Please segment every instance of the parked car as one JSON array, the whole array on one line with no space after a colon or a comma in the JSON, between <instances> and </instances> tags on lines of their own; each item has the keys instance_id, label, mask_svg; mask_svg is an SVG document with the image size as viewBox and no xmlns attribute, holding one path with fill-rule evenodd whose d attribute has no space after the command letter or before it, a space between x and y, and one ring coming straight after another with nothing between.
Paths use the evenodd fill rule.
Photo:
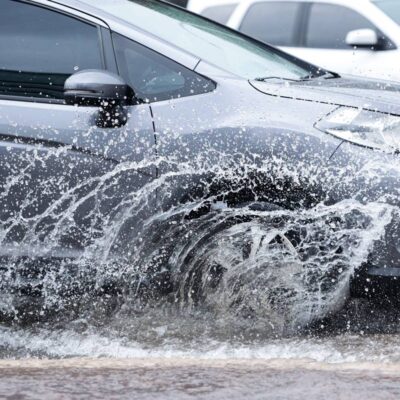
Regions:
<instances>
[{"instance_id":1,"label":"parked car","mask_svg":"<svg viewBox=\"0 0 400 400\"><path fill-rule=\"evenodd\" d=\"M187 6L188 10L196 13L213 20L222 24L228 24L229 19L239 2L238 0L189 0Z\"/></svg>"},{"instance_id":2,"label":"parked car","mask_svg":"<svg viewBox=\"0 0 400 400\"><path fill-rule=\"evenodd\" d=\"M400 3L395 0L360 0L356 1L338 0L248 0L250 1L231 2L231 8L225 7L230 16L224 15L224 20L218 19L231 27L251 36L280 48L296 56L329 70L368 77L385 79L400 80L400 71L397 66L400 60ZM218 8L207 8L207 14L200 10L203 15L213 18ZM189 9L197 12L195 5L196 0L191 1Z\"/></svg>"},{"instance_id":3,"label":"parked car","mask_svg":"<svg viewBox=\"0 0 400 400\"><path fill-rule=\"evenodd\" d=\"M136 290L140 287L176 294L175 298L202 301L208 292L231 287L232 308L240 302L239 289L245 284L263 283L262 292L250 287L245 296L271 292L293 300L297 295L313 303L309 311L323 308L320 304L333 296L333 282L338 282L341 293L348 285L348 276L358 276L358 294L372 293L374 280L389 282L392 289L400 275L398 212L400 181L399 166L400 86L386 82L343 77L306 63L233 30L169 4L153 0L116 0L108 3L95 0L2 0L0 7L0 197L1 307L5 307L18 296L39 297L54 290L71 296L89 289L103 294L116 289L115 276ZM134 284L128 272L139 276ZM89 286L87 277L96 280Z\"/></svg>"}]
</instances>

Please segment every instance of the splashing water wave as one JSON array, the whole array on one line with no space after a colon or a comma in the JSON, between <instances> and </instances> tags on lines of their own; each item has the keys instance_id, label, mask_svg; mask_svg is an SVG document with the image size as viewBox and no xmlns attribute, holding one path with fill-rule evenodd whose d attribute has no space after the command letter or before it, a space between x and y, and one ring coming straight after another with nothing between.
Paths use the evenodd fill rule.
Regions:
<instances>
[{"instance_id":1,"label":"splashing water wave","mask_svg":"<svg viewBox=\"0 0 400 400\"><path fill-rule=\"evenodd\" d=\"M162 159L151 165L144 163L122 163L107 172L60 191L61 195L43 210L28 213L24 207L30 207L29 196L18 215L9 216L0 229L0 241L5 247L9 245L8 238L16 228L25 232L18 244L19 254L13 253L1 268L1 309L4 319L16 323L32 319L40 324L49 317L55 327L67 323L76 327L105 326L112 332L123 332L134 340L148 343L163 340L210 338L229 339L237 337L267 337L292 334L318 318L322 318L339 309L348 297L349 283L353 271L365 262L375 241L382 236L397 208L377 201L366 203L351 199L327 205L322 197L311 205L300 208L286 207L280 202L272 202L272 196L266 188L279 188L284 195L286 185L312 187L315 180L315 169L304 165L290 171L284 160L273 159L269 164L242 158L239 163L223 157L212 167L197 159L188 163L177 163ZM77 232L86 239L83 251L43 265L42 260L56 251L71 232ZM138 171L155 167L169 171L133 189L126 178ZM8 181L0 200L5 201L14 186L29 173L29 165L21 173ZM34 255L34 267L25 268L25 252L28 247ZM223 192L214 190L215 182L234 182ZM83 232L79 225L83 211L89 228ZM42 191L50 191L55 182L42 182ZM231 202L232 193L242 198L241 202ZM177 198L177 190L191 195ZM61 176L56 185L63 188ZM332 183L326 179L327 191ZM260 176L266 180L260 185ZM22 299L27 295L28 303Z\"/></svg>"}]
</instances>

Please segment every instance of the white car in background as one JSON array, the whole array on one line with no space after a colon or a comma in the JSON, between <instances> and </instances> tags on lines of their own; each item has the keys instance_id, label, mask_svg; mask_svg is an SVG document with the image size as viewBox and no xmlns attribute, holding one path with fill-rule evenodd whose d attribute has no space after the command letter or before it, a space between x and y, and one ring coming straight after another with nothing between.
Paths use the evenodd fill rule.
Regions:
<instances>
[{"instance_id":1,"label":"white car in background","mask_svg":"<svg viewBox=\"0 0 400 400\"><path fill-rule=\"evenodd\" d=\"M191 11L218 22L222 24L227 24L230 17L239 3L239 1L231 0L189 0L188 2L187 9Z\"/></svg>"},{"instance_id":2,"label":"white car in background","mask_svg":"<svg viewBox=\"0 0 400 400\"><path fill-rule=\"evenodd\" d=\"M188 5L189 9L216 20L253 37L278 47L300 58L332 71L376 78L400 80L400 0L267 0L223 1L191 0Z\"/></svg>"}]
</instances>

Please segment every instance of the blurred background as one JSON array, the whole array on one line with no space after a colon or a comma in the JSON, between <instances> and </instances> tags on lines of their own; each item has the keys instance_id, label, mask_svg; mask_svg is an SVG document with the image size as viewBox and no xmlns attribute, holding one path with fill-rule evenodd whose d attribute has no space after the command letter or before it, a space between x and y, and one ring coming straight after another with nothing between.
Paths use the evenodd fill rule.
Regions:
<instances>
[{"instance_id":1,"label":"blurred background","mask_svg":"<svg viewBox=\"0 0 400 400\"><path fill-rule=\"evenodd\" d=\"M188 1L189 0L169 0L169 2L177 5L183 7L187 7Z\"/></svg>"},{"instance_id":2,"label":"blurred background","mask_svg":"<svg viewBox=\"0 0 400 400\"><path fill-rule=\"evenodd\" d=\"M264 42L280 48L288 53L331 71L374 78L387 79L400 81L400 0L170 0L173 3L233 28Z\"/></svg>"}]
</instances>

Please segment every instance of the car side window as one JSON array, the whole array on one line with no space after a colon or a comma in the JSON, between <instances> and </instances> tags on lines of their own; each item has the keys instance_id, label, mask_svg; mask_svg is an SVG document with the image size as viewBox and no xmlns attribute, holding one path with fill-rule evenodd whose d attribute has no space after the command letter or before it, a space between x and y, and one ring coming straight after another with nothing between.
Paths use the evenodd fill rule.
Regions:
<instances>
[{"instance_id":1,"label":"car side window","mask_svg":"<svg viewBox=\"0 0 400 400\"><path fill-rule=\"evenodd\" d=\"M330 4L313 3L311 8L306 38L306 46L314 48L339 49L351 49L345 42L346 37L349 32L358 29L371 29L376 30L375 26L367 19L363 16L347 7Z\"/></svg>"},{"instance_id":2,"label":"car side window","mask_svg":"<svg viewBox=\"0 0 400 400\"><path fill-rule=\"evenodd\" d=\"M234 4L230 4L215 6L208 7L204 9L201 13L201 15L222 24L226 24L237 5L236 3L232 3Z\"/></svg>"},{"instance_id":3,"label":"car side window","mask_svg":"<svg viewBox=\"0 0 400 400\"><path fill-rule=\"evenodd\" d=\"M98 30L95 26L54 11L38 6L11 0L1 0L0 25L0 95L17 96L35 98L62 99L64 82L70 75L79 70L94 68L103 69Z\"/></svg>"},{"instance_id":4,"label":"car side window","mask_svg":"<svg viewBox=\"0 0 400 400\"><path fill-rule=\"evenodd\" d=\"M147 102L152 102L196 95L209 92L215 89L214 82L190 70L168 58L119 34L113 33L113 38L119 71L121 75L134 90L137 98Z\"/></svg>"},{"instance_id":5,"label":"car side window","mask_svg":"<svg viewBox=\"0 0 400 400\"><path fill-rule=\"evenodd\" d=\"M301 8L301 4L297 2L280 2L262 2L253 4L249 9L243 19L240 29L241 32L265 42L278 46L297 46L298 39L296 33L296 29Z\"/></svg>"}]
</instances>

